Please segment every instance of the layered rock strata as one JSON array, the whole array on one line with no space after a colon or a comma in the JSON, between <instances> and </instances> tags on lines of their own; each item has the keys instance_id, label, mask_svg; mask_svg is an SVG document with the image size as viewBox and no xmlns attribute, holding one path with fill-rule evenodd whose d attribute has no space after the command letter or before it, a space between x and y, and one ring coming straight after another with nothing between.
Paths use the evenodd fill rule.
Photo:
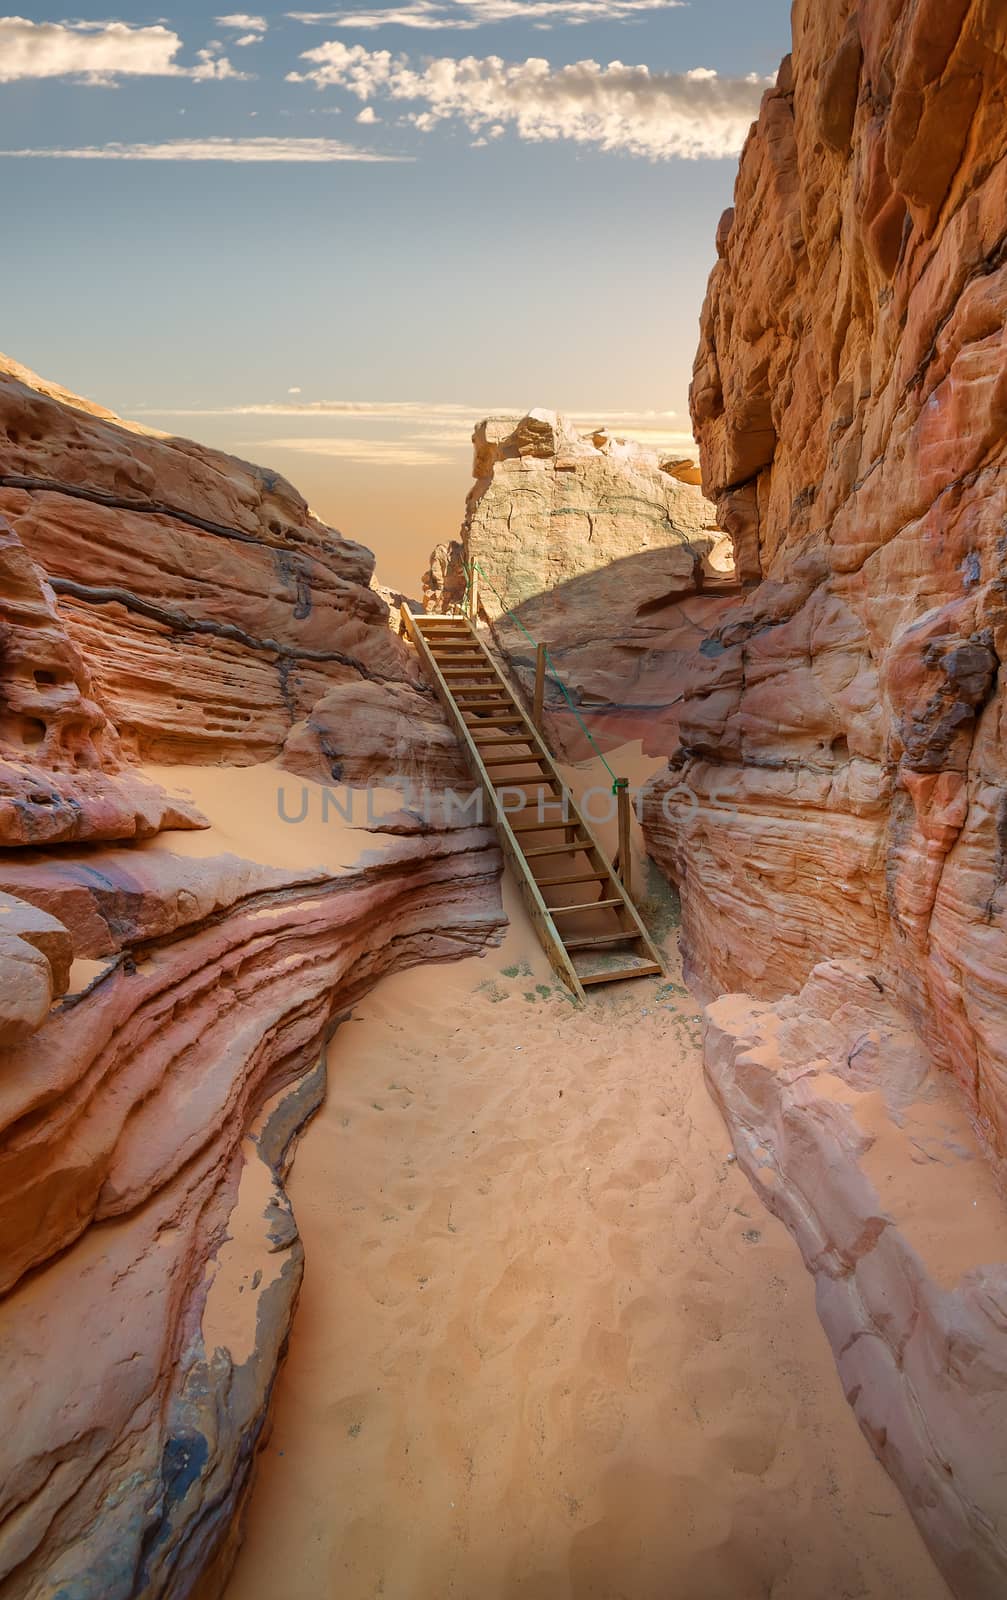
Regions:
<instances>
[{"instance_id":1,"label":"layered rock strata","mask_svg":"<svg viewBox=\"0 0 1007 1600\"><path fill-rule=\"evenodd\" d=\"M796 2L793 47L746 143L704 309L691 398L704 482L749 585L704 644L710 672L687 690L680 717L681 749L649 795L644 825L652 853L683 888L683 935L692 975L709 993L740 989L764 1003L728 1024L720 1003L712 1009L708 1068L741 1149L753 1127L761 1150L751 1171L806 1247L850 1395L958 1594L1001 1593L1005 1582L1002 1422L987 1437L977 1418L1000 1418L1007 1359L1000 1241L938 1302L901 1246L889 1195L868 1199L842 1127L824 1121L813 1079L822 1072L821 1008L842 1006L845 1023L826 1051L837 1062L875 1027L868 1000L881 991L915 1036L918 1056L955 1079L986 1149L998 1160L1007 1152L1007 932L1004 901L1004 567L1007 272L1007 18L984 0ZM759 1108L746 1108L759 1039L781 1027L789 1033L785 1071L759 1070ZM817 1184L827 1189L835 1253L809 1244ZM895 1067L886 1045L875 1063L879 1085Z\"/></svg>"},{"instance_id":2,"label":"layered rock strata","mask_svg":"<svg viewBox=\"0 0 1007 1600\"><path fill-rule=\"evenodd\" d=\"M453 741L371 582L372 557L317 521L282 478L184 441L150 436L8 364L0 375L0 1343L8 1424L0 1451L0 1596L105 1600L218 1593L226 1577L301 1279L303 1254L282 1183L299 1133L325 1090L322 1049L350 1005L386 970L475 953L500 936L499 855L489 831L446 826L395 794L411 784L436 789L458 778ZM245 771L205 813L146 776L138 759L245 765L277 757L276 776ZM297 773L324 826L301 834L279 804L284 771ZM215 833L172 851L155 833L212 824L230 842L247 826L248 858L216 845ZM385 808L349 807L346 785L380 786ZM268 865L277 829L296 867Z\"/></svg>"},{"instance_id":3,"label":"layered rock strata","mask_svg":"<svg viewBox=\"0 0 1007 1600\"><path fill-rule=\"evenodd\" d=\"M416 681L417 668L385 623L388 609L371 586L373 555L314 519L297 491L277 474L183 440L150 434L74 399L60 398L13 364L0 362L0 513L59 606L62 629L89 669L94 694L128 756L155 761L252 763L276 757L292 727L334 683Z\"/></svg>"},{"instance_id":4,"label":"layered rock strata","mask_svg":"<svg viewBox=\"0 0 1007 1600\"><path fill-rule=\"evenodd\" d=\"M87 988L54 1011L30 1039L5 1051L0 1096L0 1271L5 1292L0 1318L8 1418L0 1477L0 1595L157 1596L187 1594L206 1567L225 1571L275 1375L296 1304L303 1256L282 1183L291 1144L324 1090L321 1049L345 1010L386 970L477 951L502 923L496 889L498 860L482 831L403 839L390 837L348 874L279 874L255 891L230 860L203 862L204 906L184 928L132 945Z\"/></svg>"}]
</instances>

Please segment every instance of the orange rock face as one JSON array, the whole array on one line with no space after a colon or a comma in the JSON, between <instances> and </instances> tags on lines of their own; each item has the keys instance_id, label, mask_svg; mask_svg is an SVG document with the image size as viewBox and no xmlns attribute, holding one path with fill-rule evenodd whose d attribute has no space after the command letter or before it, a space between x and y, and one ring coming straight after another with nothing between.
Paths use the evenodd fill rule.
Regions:
<instances>
[{"instance_id":1,"label":"orange rock face","mask_svg":"<svg viewBox=\"0 0 1007 1600\"><path fill-rule=\"evenodd\" d=\"M0 1352L8 1427L0 1444L0 1591L100 1595L104 1599L219 1592L232 1557L244 1499L297 1300L303 1252L282 1184L298 1135L326 1090L321 1055L340 1018L385 970L477 952L500 933L499 854L488 830L435 824L424 811L359 812L331 845L323 832L300 846L298 868L262 865L295 834L271 778L257 786L263 854L249 861L196 840L176 855L154 833L208 826L198 811L141 774L139 760L247 766L267 759L321 783L442 786L458 776L456 745L371 583L372 556L314 519L296 492L277 476L181 440L154 438L8 364L0 369Z\"/></svg>"},{"instance_id":2,"label":"orange rock face","mask_svg":"<svg viewBox=\"0 0 1007 1600\"><path fill-rule=\"evenodd\" d=\"M370 585L372 554L316 520L293 487L277 474L183 440L155 437L53 394L19 369L0 363L0 512L56 598L67 638L87 662L95 697L129 757L162 761L254 763L278 755L287 733L331 684L358 680L408 680L416 667L385 624L388 609Z\"/></svg>"},{"instance_id":3,"label":"orange rock face","mask_svg":"<svg viewBox=\"0 0 1007 1600\"><path fill-rule=\"evenodd\" d=\"M649 827L653 850L685 886L686 936L693 968L713 989L742 988L770 997L794 990L822 958L856 957L889 979L936 1059L960 1078L993 1149L1007 1154L1007 1001L1003 842L1007 803L1000 674L1007 638L1004 593L1007 217L1007 18L997 5L796 2L793 49L746 145L705 306L691 398L706 489L735 540L740 569L761 583L725 617L710 644L714 673L684 705L679 765L651 801Z\"/></svg>"},{"instance_id":4,"label":"orange rock face","mask_svg":"<svg viewBox=\"0 0 1007 1600\"><path fill-rule=\"evenodd\" d=\"M1007 321L1007 13L1001 5L961 0L795 0L793 45L742 154L733 207L721 221L691 394L705 487L752 589L728 610L704 647L711 671L682 704L679 751L646 798L645 828L653 854L683 888L683 929L692 976L710 993L736 989L708 1007L706 1069L746 1171L801 1243L848 1396L956 1594L993 1599L1007 1584L1004 1493L1007 1354L1003 1315L1007 1239L973 1223L1001 1213L978 1154L1007 1155L1007 781L1004 734ZM983 1145L956 1129L952 1074ZM943 1122L922 1127L940 1099Z\"/></svg>"}]
</instances>

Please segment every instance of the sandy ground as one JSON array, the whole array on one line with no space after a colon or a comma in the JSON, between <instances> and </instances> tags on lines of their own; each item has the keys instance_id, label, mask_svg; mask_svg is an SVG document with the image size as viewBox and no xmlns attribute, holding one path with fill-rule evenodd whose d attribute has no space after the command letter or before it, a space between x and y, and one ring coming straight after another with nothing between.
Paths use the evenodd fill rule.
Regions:
<instances>
[{"instance_id":1,"label":"sandy ground","mask_svg":"<svg viewBox=\"0 0 1007 1600\"><path fill-rule=\"evenodd\" d=\"M587 1600L762 1600L947 1596L895 1489L874 1459L843 1399L807 1277L789 1235L760 1206L732 1161L725 1131L701 1081L698 1010L677 976L609 987L578 1011L556 987L519 905L508 903L513 923L503 950L454 967L421 969L384 980L331 1042L329 1099L299 1148L289 1188L307 1252L307 1273L287 1363L278 1381L273 1432L261 1458L246 1537L226 1600L443 1600Z\"/></svg>"},{"instance_id":2,"label":"sandy ground","mask_svg":"<svg viewBox=\"0 0 1007 1600\"><path fill-rule=\"evenodd\" d=\"M308 1257L304 1289L228 1600L517 1600L717 1600L947 1597L907 1514L845 1405L796 1246L759 1204L731 1160L727 1136L701 1080L698 1010L679 979L671 901L642 863L637 833L637 894L666 925L670 976L597 990L581 1010L557 986L515 893L506 892L511 925L504 947L476 960L383 979L330 1045L328 1101L300 1145L289 1188ZM289 816L301 811L302 781L265 768L156 770L155 777L190 794L215 820L210 832L163 835L145 847L203 855L225 850L279 865L344 867L387 842L321 810L321 791L310 783L304 822L281 821L276 789ZM636 782L653 766L630 746L608 758ZM568 773L577 790L608 781L593 765ZM401 804L394 789L376 800L378 810ZM614 823L598 830L613 849Z\"/></svg>"}]
</instances>

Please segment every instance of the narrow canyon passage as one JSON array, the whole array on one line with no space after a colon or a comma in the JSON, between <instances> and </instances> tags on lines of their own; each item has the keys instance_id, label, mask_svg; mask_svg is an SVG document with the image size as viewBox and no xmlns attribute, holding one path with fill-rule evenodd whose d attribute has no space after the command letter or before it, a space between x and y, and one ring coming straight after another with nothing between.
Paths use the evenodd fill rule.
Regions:
<instances>
[{"instance_id":1,"label":"narrow canyon passage","mask_svg":"<svg viewBox=\"0 0 1007 1600\"><path fill-rule=\"evenodd\" d=\"M228 1600L516 1597L629 1600L947 1596L898 1494L873 1456L844 1400L798 1250L741 1177L701 1074L698 1007L682 986L672 941L668 979L616 986L578 1012L557 988L518 906L510 904L511 930L503 950L455 966L418 969L383 980L331 1041L328 1100L302 1142L288 1186L308 1258L304 1287Z\"/></svg>"}]
</instances>

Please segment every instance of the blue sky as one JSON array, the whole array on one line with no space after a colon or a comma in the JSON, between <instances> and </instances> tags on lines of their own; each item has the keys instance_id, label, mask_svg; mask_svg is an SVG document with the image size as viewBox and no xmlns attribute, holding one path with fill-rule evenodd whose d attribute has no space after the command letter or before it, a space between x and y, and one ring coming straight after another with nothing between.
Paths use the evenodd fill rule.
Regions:
<instances>
[{"instance_id":1,"label":"blue sky","mask_svg":"<svg viewBox=\"0 0 1007 1600\"><path fill-rule=\"evenodd\" d=\"M321 515L376 548L386 580L413 587L431 543L456 532L468 483L470 425L489 408L550 406L673 443L687 431L686 394L716 220L731 198L738 146L764 87L789 45L789 5L779 0L421 0L319 6L322 22L268 9L229 14L190 3L117 10L88 0L71 14L31 6L20 18L0 18L0 151L0 177L7 232L5 348L21 362L124 413L276 466L301 487Z\"/></svg>"}]
</instances>

